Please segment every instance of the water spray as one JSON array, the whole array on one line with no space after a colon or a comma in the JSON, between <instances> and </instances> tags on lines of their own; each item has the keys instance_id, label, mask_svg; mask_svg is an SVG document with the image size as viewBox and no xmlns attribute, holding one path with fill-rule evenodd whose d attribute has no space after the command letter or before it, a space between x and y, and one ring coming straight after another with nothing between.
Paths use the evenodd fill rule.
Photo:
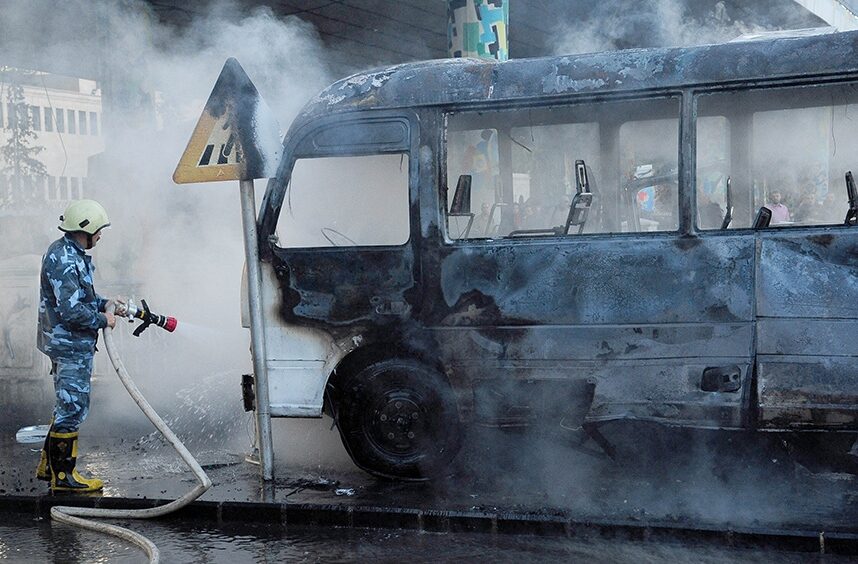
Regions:
<instances>
[{"instance_id":1,"label":"water spray","mask_svg":"<svg viewBox=\"0 0 858 564\"><path fill-rule=\"evenodd\" d=\"M141 306L137 306L133 301L129 300L126 306L126 316L129 320L138 319L144 322L134 330L133 335L138 337L151 325L156 325L164 329L169 332L173 332L176 328L178 323L175 317L156 314L151 311L145 299L141 299Z\"/></svg>"}]
</instances>

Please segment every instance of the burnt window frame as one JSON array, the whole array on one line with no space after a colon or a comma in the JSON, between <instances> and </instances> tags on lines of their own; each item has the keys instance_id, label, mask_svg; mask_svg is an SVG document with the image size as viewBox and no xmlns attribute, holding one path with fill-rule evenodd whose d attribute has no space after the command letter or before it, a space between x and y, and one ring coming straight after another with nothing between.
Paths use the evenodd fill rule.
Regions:
<instances>
[{"instance_id":1,"label":"burnt window frame","mask_svg":"<svg viewBox=\"0 0 858 564\"><path fill-rule=\"evenodd\" d=\"M699 110L700 99L707 96L734 93L739 94L779 90L820 87L819 88L853 85L858 89L858 74L847 73L821 77L782 77L744 82L740 84L715 84L687 89L691 99L693 119L690 123L694 138L694 149L690 166L689 193L692 199L692 229L695 236L717 237L743 234L748 235L760 231L752 226L723 229L703 229L698 226L697 167L698 152L697 147L697 121L700 117ZM763 231L778 232L785 230L848 228L844 223L834 223L802 224L784 224L763 228ZM725 117L729 121L729 116L713 113L701 117ZM798 105L793 107L782 107L781 110L815 107ZM729 142L731 151L733 143L732 137ZM749 112L750 116L758 112ZM855 170L858 172L858 163ZM844 188L844 199L846 193Z\"/></svg>"},{"instance_id":2,"label":"burnt window frame","mask_svg":"<svg viewBox=\"0 0 858 564\"><path fill-rule=\"evenodd\" d=\"M420 219L418 209L420 194L419 140L420 122L417 113L411 110L365 110L317 117L302 123L286 134L281 160L275 175L267 184L258 219L260 241L267 241L260 249L261 258L266 259L273 253L314 252L334 252L393 249L402 249L413 245L420 232ZM276 232L279 219L288 198L288 189L295 164L299 159L314 158L375 156L386 154L405 154L408 158L408 236L404 243L393 245L361 245L342 247L282 247L276 239ZM405 123L406 137L401 143L355 144L344 144L319 147L313 143L314 138L330 129L349 124L383 123L396 122Z\"/></svg>"},{"instance_id":3,"label":"burnt window frame","mask_svg":"<svg viewBox=\"0 0 858 564\"><path fill-rule=\"evenodd\" d=\"M696 138L689 135L689 123L692 119L691 106L694 99L692 89L679 87L647 92L632 92L570 97L521 103L483 103L464 106L449 106L440 108L440 123L441 131L438 137L438 185L436 189L438 222L442 236L443 244L447 246L465 246L478 245L501 246L513 244L573 242L584 236L587 240L606 239L630 239L644 235L650 237L676 237L690 234L692 215L690 193L687 184L690 168L693 174L694 167L687 165L693 157L693 152L687 144ZM552 234L510 237L453 239L450 235L447 223L447 210L448 194L453 187L448 186L448 144L449 120L451 115L515 112L542 111L578 106L655 101L675 100L676 104L677 134L677 229L669 231L657 231L609 232L556 235ZM625 121L615 126L619 142L619 130L625 124L647 119Z\"/></svg>"}]
</instances>

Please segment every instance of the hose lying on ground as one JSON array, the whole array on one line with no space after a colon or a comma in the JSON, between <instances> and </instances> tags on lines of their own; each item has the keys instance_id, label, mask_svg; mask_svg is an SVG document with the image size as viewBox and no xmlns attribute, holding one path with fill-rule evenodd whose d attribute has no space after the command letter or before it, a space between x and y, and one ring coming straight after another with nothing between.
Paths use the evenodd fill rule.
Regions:
<instances>
[{"instance_id":1,"label":"hose lying on ground","mask_svg":"<svg viewBox=\"0 0 858 564\"><path fill-rule=\"evenodd\" d=\"M154 410L141 393L130 377L117 352L109 328L103 328L104 340L109 357L123 385L146 416L174 448L192 471L200 483L195 488L180 498L161 506L145 509L108 509L56 506L51 508L51 517L55 520L95 531L113 535L137 545L146 552L151 563L159 562L159 552L155 544L144 536L122 527L93 521L84 518L144 519L163 516L188 505L208 490L212 484L205 472L183 444Z\"/></svg>"}]
</instances>

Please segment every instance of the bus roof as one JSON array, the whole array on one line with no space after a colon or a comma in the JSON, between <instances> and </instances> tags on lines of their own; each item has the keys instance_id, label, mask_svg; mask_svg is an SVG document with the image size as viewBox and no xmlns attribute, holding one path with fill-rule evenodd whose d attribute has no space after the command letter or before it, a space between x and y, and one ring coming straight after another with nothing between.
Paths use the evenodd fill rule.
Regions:
<instances>
[{"instance_id":1,"label":"bus roof","mask_svg":"<svg viewBox=\"0 0 858 564\"><path fill-rule=\"evenodd\" d=\"M558 98L574 95L597 95L612 92L646 92L718 84L736 84L790 76L824 77L858 72L858 31L819 34L797 33L793 36L732 41L728 43L681 48L637 49L577 55L512 60L497 62L475 59L441 59L405 64L359 73L336 82L324 90L304 107L298 121L341 111L429 106L443 106Z\"/></svg>"}]
</instances>

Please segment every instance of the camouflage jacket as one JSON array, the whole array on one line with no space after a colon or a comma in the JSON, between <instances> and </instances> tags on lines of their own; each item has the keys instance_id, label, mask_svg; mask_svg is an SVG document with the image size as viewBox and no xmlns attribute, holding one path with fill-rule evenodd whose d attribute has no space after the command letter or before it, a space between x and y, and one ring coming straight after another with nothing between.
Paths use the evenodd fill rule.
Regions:
<instances>
[{"instance_id":1,"label":"camouflage jacket","mask_svg":"<svg viewBox=\"0 0 858 564\"><path fill-rule=\"evenodd\" d=\"M82 355L94 354L99 329L107 326L107 319L102 313L107 301L96 293L93 284L93 273L95 268L91 263L91 257L75 242L69 236L64 236L51 244L42 260L40 279L40 298L38 328L38 349L52 358L72 358Z\"/></svg>"}]
</instances>

